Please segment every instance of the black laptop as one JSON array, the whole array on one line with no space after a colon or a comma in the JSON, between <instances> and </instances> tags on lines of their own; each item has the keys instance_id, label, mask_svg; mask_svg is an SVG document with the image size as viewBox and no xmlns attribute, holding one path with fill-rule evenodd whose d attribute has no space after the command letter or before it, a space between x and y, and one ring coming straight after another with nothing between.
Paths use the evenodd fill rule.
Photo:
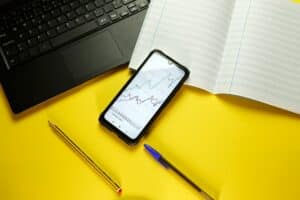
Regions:
<instances>
[{"instance_id":1,"label":"black laptop","mask_svg":"<svg viewBox=\"0 0 300 200\"><path fill-rule=\"evenodd\" d=\"M135 45L149 2L148 0L0 0L0 79L11 107L14 113L19 113L85 81L123 64L128 63Z\"/></svg>"}]
</instances>

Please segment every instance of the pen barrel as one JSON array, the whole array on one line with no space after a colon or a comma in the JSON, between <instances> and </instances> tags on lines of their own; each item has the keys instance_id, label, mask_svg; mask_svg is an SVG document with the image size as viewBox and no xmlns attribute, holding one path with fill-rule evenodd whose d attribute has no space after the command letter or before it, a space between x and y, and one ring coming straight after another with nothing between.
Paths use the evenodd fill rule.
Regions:
<instances>
[{"instance_id":1,"label":"pen barrel","mask_svg":"<svg viewBox=\"0 0 300 200\"><path fill-rule=\"evenodd\" d=\"M175 172L187 182L199 192L205 200L214 200L211 196L204 191L196 184L184 174L180 171L177 168L164 158L160 156L159 161L161 163L168 168L172 169Z\"/></svg>"}]
</instances>

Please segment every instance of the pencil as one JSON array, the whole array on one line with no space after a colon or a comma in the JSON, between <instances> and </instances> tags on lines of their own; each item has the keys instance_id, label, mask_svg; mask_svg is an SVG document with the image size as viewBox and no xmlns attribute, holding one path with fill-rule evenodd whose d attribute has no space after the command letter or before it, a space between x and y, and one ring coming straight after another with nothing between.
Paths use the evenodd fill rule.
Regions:
<instances>
[{"instance_id":1,"label":"pencil","mask_svg":"<svg viewBox=\"0 0 300 200\"><path fill-rule=\"evenodd\" d=\"M81 156L81 158L89 164L96 172L99 176L103 177L106 183L112 187L114 191L120 194L122 191L122 190L119 184L115 181L97 164L74 142L56 125L50 121L48 121L50 127L54 129L55 133L69 146L77 153Z\"/></svg>"}]
</instances>

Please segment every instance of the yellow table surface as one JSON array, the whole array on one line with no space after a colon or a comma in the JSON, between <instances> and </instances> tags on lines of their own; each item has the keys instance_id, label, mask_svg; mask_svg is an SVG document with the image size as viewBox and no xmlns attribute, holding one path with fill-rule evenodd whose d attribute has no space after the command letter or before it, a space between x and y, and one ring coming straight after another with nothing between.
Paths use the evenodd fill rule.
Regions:
<instances>
[{"instance_id":1,"label":"yellow table surface","mask_svg":"<svg viewBox=\"0 0 300 200\"><path fill-rule=\"evenodd\" d=\"M98 115L107 105L130 76L129 70L124 68L92 80L44 103L18 116L12 114L2 89L0 91L0 151L1 155L0 174L0 195L2 200L60 200L71 199L75 200L98 199L150 200L167 199L202 199L198 193L175 174L166 170L153 160L143 149L143 144L148 143L156 147L177 166L217 199L232 200L300 199L300 116L263 104L238 97L222 95L216 96L195 88L184 86L155 123L147 136L136 147L129 147L97 123ZM121 196L116 195L106 183L57 137L46 123L48 119L55 121L84 149L116 179L122 184L123 192Z\"/></svg>"}]
</instances>

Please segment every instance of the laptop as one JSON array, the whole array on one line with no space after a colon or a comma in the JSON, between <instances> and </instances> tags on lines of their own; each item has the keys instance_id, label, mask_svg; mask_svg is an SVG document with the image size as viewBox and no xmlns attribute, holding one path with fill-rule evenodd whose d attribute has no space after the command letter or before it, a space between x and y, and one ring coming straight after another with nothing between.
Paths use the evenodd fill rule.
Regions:
<instances>
[{"instance_id":1,"label":"laptop","mask_svg":"<svg viewBox=\"0 0 300 200\"><path fill-rule=\"evenodd\" d=\"M128 63L132 53L149 4L149 0L0 0L0 80L13 112L19 113L100 74L108 71L118 66Z\"/></svg>"}]
</instances>

